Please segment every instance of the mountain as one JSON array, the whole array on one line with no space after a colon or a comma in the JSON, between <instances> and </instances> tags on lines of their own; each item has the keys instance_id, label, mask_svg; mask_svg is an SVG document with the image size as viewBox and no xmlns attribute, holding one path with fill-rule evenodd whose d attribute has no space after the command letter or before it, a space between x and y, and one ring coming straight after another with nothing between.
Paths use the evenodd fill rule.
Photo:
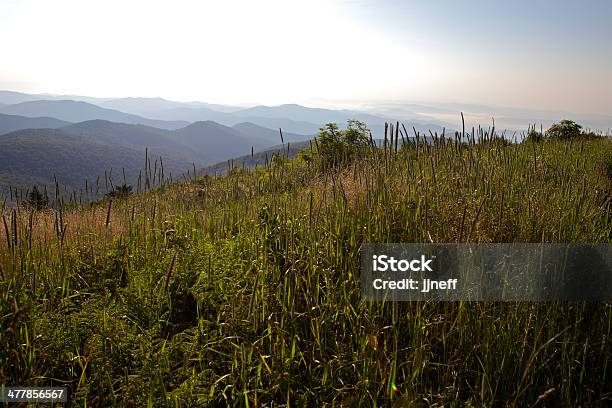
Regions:
<instances>
[{"instance_id":1,"label":"mountain","mask_svg":"<svg viewBox=\"0 0 612 408\"><path fill-rule=\"evenodd\" d=\"M154 118L158 120L180 120L189 122L208 121L213 121L227 125L231 125L240 119L230 113L216 111L207 107L189 106L177 106L161 110L153 111L142 111L142 115L150 118Z\"/></svg>"},{"instance_id":2,"label":"mountain","mask_svg":"<svg viewBox=\"0 0 612 408\"><path fill-rule=\"evenodd\" d=\"M274 118L289 118L293 120L314 123L323 125L327 123L334 122L340 125L345 123L349 119L357 119L373 125L379 123L383 123L390 120L390 119L350 110L337 110L317 108L311 108L295 104L285 104L277 106L258 106L241 110L233 113L236 115L243 117Z\"/></svg>"},{"instance_id":3,"label":"mountain","mask_svg":"<svg viewBox=\"0 0 612 408\"><path fill-rule=\"evenodd\" d=\"M279 144L281 142L280 131L260 126L250 122L243 122L232 126L232 128L245 135L264 141L269 141L271 145ZM283 131L283 139L285 143L290 142L299 142L307 140L311 138L310 136L302 135Z\"/></svg>"},{"instance_id":4,"label":"mountain","mask_svg":"<svg viewBox=\"0 0 612 408\"><path fill-rule=\"evenodd\" d=\"M149 119L135 115L129 114L115 110L103 108L89 103L79 101L67 100L38 100L19 103L0 108L0 113L9 114L20 115L28 117L36 117L47 116L71 122L78 122L96 119L101 119L110 121L137 124L141 124L166 129L176 129L184 126L188 124L187 122L177 121L162 121Z\"/></svg>"},{"instance_id":5,"label":"mountain","mask_svg":"<svg viewBox=\"0 0 612 408\"><path fill-rule=\"evenodd\" d=\"M162 98L153 98L131 97L123 98L113 99L100 103L99 106L110 109L118 110L124 112L138 115L142 115L145 112L157 111L175 108L181 106L181 103L167 100Z\"/></svg>"},{"instance_id":6,"label":"mountain","mask_svg":"<svg viewBox=\"0 0 612 408\"><path fill-rule=\"evenodd\" d=\"M108 100L96 100L101 106L81 101L59 99L52 95L35 95L39 100L28 100L32 95L4 91L0 91L0 103L7 101L11 105L0 105L0 134L7 133L0 137L0 192L6 192L9 185L28 188L35 184L52 186L53 174L57 174L61 182L71 188L81 188L85 178L93 180L113 168L115 176L125 168L127 183L134 184L139 170L144 166L145 149L152 160L163 156L165 173L178 175L195 165L202 167L215 163L225 163L229 159L238 157L237 162L246 166L261 164L273 151L284 150L287 146L275 147L281 143L279 128L283 129L284 142L290 144L289 154L294 155L300 144L318 133L319 128L328 122L336 122L343 128L347 119L364 120L372 130L374 138L382 139L385 117L354 111L311 108L293 104L272 107L260 106L229 112L234 108L195 102L176 102L158 98L123 98ZM441 132L440 126L415 124L417 129L430 128L435 132ZM411 131L411 122L406 126ZM222 112L214 109L227 109Z\"/></svg>"},{"instance_id":7,"label":"mountain","mask_svg":"<svg viewBox=\"0 0 612 408\"><path fill-rule=\"evenodd\" d=\"M41 94L33 94L11 91L6 91L0 90L0 104L16 104L29 101L44 100L70 100L81 101L96 104L106 101L108 98L100 98L75 95L63 95Z\"/></svg>"},{"instance_id":8,"label":"mountain","mask_svg":"<svg viewBox=\"0 0 612 408\"><path fill-rule=\"evenodd\" d=\"M92 120L70 125L61 129L67 133L85 138L95 142L115 146L123 146L137 150L144 153L147 148L151 157L161 157L165 160L172 159L180 163L189 164L193 163L200 164L198 152L177 142L171 131L147 126L112 122L103 120Z\"/></svg>"},{"instance_id":9,"label":"mountain","mask_svg":"<svg viewBox=\"0 0 612 408\"><path fill-rule=\"evenodd\" d=\"M305 126L301 127L296 133L309 134L316 134L321 126L331 122L336 123L342 128L346 127L348 119L355 119L365 122L375 138L384 138L384 122L394 123L399 121L412 131L413 126L419 131L428 133L429 131L441 133L444 127L449 131L453 126L443 121L404 111L401 115L386 116L373 114L352 110L342 110L311 108L295 104L287 104L276 106L258 106L241 110L233 114L247 118L248 120L266 127L270 127L282 118L290 118L303 124L309 123L311 127ZM282 128L284 130L295 129L292 123Z\"/></svg>"},{"instance_id":10,"label":"mountain","mask_svg":"<svg viewBox=\"0 0 612 408\"><path fill-rule=\"evenodd\" d=\"M144 147L172 147L177 144L170 139L170 133L166 130L148 126L113 122L97 119L69 125L62 128L62 130L71 134L79 136L86 136L95 139L96 142L116 145Z\"/></svg>"},{"instance_id":11,"label":"mountain","mask_svg":"<svg viewBox=\"0 0 612 408\"><path fill-rule=\"evenodd\" d=\"M233 128L227 127L214 122L197 122L184 128L172 131L141 125L117 123L101 120L92 120L67 126L61 129L68 133L79 136L88 138L96 142L139 149L143 152L146 147L151 154L164 157L171 156L191 164L202 165L208 164L217 160L224 160L250 151L252 146L257 150L275 145L280 142L279 132L250 124ZM287 141L302 140L308 137L287 133Z\"/></svg>"},{"instance_id":12,"label":"mountain","mask_svg":"<svg viewBox=\"0 0 612 408\"><path fill-rule=\"evenodd\" d=\"M230 105L218 104L195 101L193 102L186 102L187 106L197 107L201 107L210 109L218 112L231 113L243 109L243 107Z\"/></svg>"},{"instance_id":13,"label":"mountain","mask_svg":"<svg viewBox=\"0 0 612 408\"><path fill-rule=\"evenodd\" d=\"M129 113L145 116L150 116L157 117L161 115L170 116L172 110L177 110L175 117L170 118L170 120L185 120L192 121L203 120L203 118L193 119L185 119L181 117L181 109L192 110L203 109L206 111L221 112L225 113L239 110L242 108L225 105L215 104L210 104L202 102L182 102L172 101L161 98L152 98L131 97L125 98L112 99L101 103L99 105L106 108L114 109Z\"/></svg>"},{"instance_id":14,"label":"mountain","mask_svg":"<svg viewBox=\"0 0 612 408\"><path fill-rule=\"evenodd\" d=\"M311 108L295 104L287 104L276 106L258 106L241 110L232 114L242 117L249 121L265 127L275 128L280 127L285 130L303 134L317 134L320 127L330 122L337 123L341 128L345 127L349 119L355 119L365 122L375 138L384 136L384 122L402 121L402 116L395 119L352 110L342 110ZM441 132L444 125L421 120L414 120L412 115L409 121L405 121L407 129L413 126L418 130L424 131ZM286 120L290 117L291 123L281 123Z\"/></svg>"},{"instance_id":15,"label":"mountain","mask_svg":"<svg viewBox=\"0 0 612 408\"><path fill-rule=\"evenodd\" d=\"M233 124L244 122L250 122L260 126L273 129L277 129L281 128L284 132L289 132L297 134L308 135L318 133L319 128L324 124L313 123L304 121L300 121L284 118L241 117L239 116Z\"/></svg>"},{"instance_id":16,"label":"mountain","mask_svg":"<svg viewBox=\"0 0 612 408\"><path fill-rule=\"evenodd\" d=\"M364 121L372 126L379 126L385 122L385 118L349 110L336 110L313 108L292 104L273 107L261 106L243 109L221 105L206 104L198 102L184 103L169 101L159 98L126 98L104 102L101 106L104 106L158 120L195 122L200 121L214 121L229 127L245 122L249 122L258 126L273 129L282 129L287 132L296 134L309 135L317 133L320 127L329 122L336 122L342 125L349 119L358 119ZM304 141L304 137L298 139Z\"/></svg>"},{"instance_id":17,"label":"mountain","mask_svg":"<svg viewBox=\"0 0 612 408\"><path fill-rule=\"evenodd\" d=\"M12 104L16 104L28 101L50 99L45 96L41 95L33 95L19 92L0 90L0 103L8 105Z\"/></svg>"},{"instance_id":18,"label":"mountain","mask_svg":"<svg viewBox=\"0 0 612 408\"><path fill-rule=\"evenodd\" d=\"M27 117L16 115L12 115L0 114L0 135L5 133L12 132L17 130L26 129L49 128L59 128L70 124L68 122L49 117Z\"/></svg>"},{"instance_id":19,"label":"mountain","mask_svg":"<svg viewBox=\"0 0 612 408\"><path fill-rule=\"evenodd\" d=\"M182 120L194 122L199 121L213 121L228 126L233 126L241 123L250 122L261 127L273 129L277 129L281 128L285 131L293 133L306 135L316 133L322 124L294 120L289 118L273 118L261 117L239 116L234 113L220 112L204 107L179 107L153 113L145 116L161 120Z\"/></svg>"},{"instance_id":20,"label":"mountain","mask_svg":"<svg viewBox=\"0 0 612 408\"><path fill-rule=\"evenodd\" d=\"M103 187L105 182L105 171L112 176L113 184L123 184L123 170L125 170L127 182L134 185L139 172L144 166L145 156L143 151L126 147L96 142L91 139L76 136L60 129L27 129L0 135L0 192L7 194L9 185L23 189L31 188L33 184L40 184L53 189L53 176L56 175L62 186L70 189L79 189L85 187L85 179L89 180L90 187L99 176ZM165 174L179 174L188 169L190 165L169 159L164 161Z\"/></svg>"},{"instance_id":21,"label":"mountain","mask_svg":"<svg viewBox=\"0 0 612 408\"><path fill-rule=\"evenodd\" d=\"M211 163L212 162L220 161L239 156L251 151L251 148L258 149L269 146L266 142L249 136L229 127L210 121L203 121L194 123L186 127L173 131L174 140L182 145L194 150L200 155L201 160Z\"/></svg>"},{"instance_id":22,"label":"mountain","mask_svg":"<svg viewBox=\"0 0 612 408\"><path fill-rule=\"evenodd\" d=\"M86 178L92 183L98 176L102 181L106 172L113 170L114 184L123 184L123 168L128 183L135 185L139 171L144 168L146 149L152 162L162 156L165 174L177 177L195 165L200 167L250 153L252 148L259 150L277 145L280 138L272 139L271 135L276 135L276 131L247 124L236 129L213 122L198 122L173 131L148 126L113 122L99 119L70 124L51 118L56 124L66 125L58 129L25 129L0 135L0 195L6 195L10 186L25 190L37 185L53 188L53 175L57 175L61 184L70 190L83 188ZM287 137L291 140L299 136L287 133ZM24 120L35 120L29 117Z\"/></svg>"}]
</instances>

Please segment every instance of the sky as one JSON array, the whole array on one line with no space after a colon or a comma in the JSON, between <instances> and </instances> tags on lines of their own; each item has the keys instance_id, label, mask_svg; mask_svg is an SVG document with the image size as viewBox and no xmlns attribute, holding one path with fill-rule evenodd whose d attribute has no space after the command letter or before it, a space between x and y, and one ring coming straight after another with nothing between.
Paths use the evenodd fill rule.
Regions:
<instances>
[{"instance_id":1,"label":"sky","mask_svg":"<svg viewBox=\"0 0 612 408\"><path fill-rule=\"evenodd\" d=\"M266 104L299 103L323 106L356 106L363 103L452 102L604 114L612 113L612 0L569 1L561 0L472 1L312 0L299 1L105 0L0 0L0 89L32 92L112 97L139 96L233 104Z\"/></svg>"}]
</instances>

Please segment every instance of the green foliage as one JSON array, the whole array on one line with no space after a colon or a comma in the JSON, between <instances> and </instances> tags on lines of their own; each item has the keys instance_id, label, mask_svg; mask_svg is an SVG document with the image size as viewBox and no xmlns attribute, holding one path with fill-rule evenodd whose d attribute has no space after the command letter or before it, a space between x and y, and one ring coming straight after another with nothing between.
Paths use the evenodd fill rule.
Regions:
<instances>
[{"instance_id":1,"label":"green foliage","mask_svg":"<svg viewBox=\"0 0 612 408\"><path fill-rule=\"evenodd\" d=\"M546 136L554 140L565 140L573 138L577 138L581 136L581 132L582 126L570 120L563 120L558 123L553 124L546 132Z\"/></svg>"},{"instance_id":2,"label":"green foliage","mask_svg":"<svg viewBox=\"0 0 612 408\"><path fill-rule=\"evenodd\" d=\"M33 186L33 187L29 194L28 199L28 203L33 209L40 210L49 207L49 198L45 187L44 194L40 192L37 186Z\"/></svg>"},{"instance_id":3,"label":"green foliage","mask_svg":"<svg viewBox=\"0 0 612 408\"><path fill-rule=\"evenodd\" d=\"M335 123L329 123L320 129L317 139L318 156L324 167L334 167L349 163L364 154L370 142L368 137L369 131L363 122L356 120L349 120L347 128L341 131Z\"/></svg>"},{"instance_id":4,"label":"green foliage","mask_svg":"<svg viewBox=\"0 0 612 408\"><path fill-rule=\"evenodd\" d=\"M536 130L535 126L533 127L529 126L524 142L540 142L546 140L555 140L559 141L564 140L574 140L578 139L583 140L593 140L605 138L607 135L589 130L584 130L582 126L570 120L563 120L558 123L553 124L549 129L542 133Z\"/></svg>"}]
</instances>

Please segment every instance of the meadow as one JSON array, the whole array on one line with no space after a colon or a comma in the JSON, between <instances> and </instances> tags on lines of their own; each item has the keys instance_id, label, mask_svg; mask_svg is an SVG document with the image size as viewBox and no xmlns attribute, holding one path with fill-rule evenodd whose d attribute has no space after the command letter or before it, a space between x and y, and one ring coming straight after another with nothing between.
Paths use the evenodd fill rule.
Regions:
<instances>
[{"instance_id":1,"label":"meadow","mask_svg":"<svg viewBox=\"0 0 612 408\"><path fill-rule=\"evenodd\" d=\"M164 183L147 170L145 188L124 199L104 199L88 205L59 200L56 208L37 211L25 205L2 209L0 231L0 384L26 386L67 385L70 406L401 406L609 406L612 402L612 303L594 302L366 302L360 299L359 252L364 242L572 242L609 243L612 236L612 140L605 138L511 143L493 136L493 130L474 129L464 137L411 138L397 125L381 147L373 144L350 160L322 164L317 144L292 160L277 154L257 169L232 168L223 176L192 177L182 182Z\"/></svg>"}]
</instances>

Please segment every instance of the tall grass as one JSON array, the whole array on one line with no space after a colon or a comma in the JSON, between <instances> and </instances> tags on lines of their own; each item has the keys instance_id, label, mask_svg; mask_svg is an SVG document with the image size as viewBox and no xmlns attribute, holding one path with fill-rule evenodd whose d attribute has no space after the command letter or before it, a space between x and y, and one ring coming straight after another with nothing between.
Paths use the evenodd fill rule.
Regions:
<instances>
[{"instance_id":1,"label":"tall grass","mask_svg":"<svg viewBox=\"0 0 612 408\"><path fill-rule=\"evenodd\" d=\"M612 149L610 140L508 144L481 130L447 139L434 135L431 143L409 139L405 129L396 124L381 148L371 147L364 156L340 167L322 168L315 162L276 156L256 170L236 168L223 177L207 176L182 183L168 183L125 200L106 201L90 206L72 205L39 212L23 207L3 210L0 232L0 382L9 385L67 385L73 406L261 406L334 404L338 406L437 405L466 406L607 406L612 399L612 306L608 303L482 303L456 302L370 303L360 300L358 253L363 242L610 242L612 231L609 165Z\"/></svg>"}]
</instances>

